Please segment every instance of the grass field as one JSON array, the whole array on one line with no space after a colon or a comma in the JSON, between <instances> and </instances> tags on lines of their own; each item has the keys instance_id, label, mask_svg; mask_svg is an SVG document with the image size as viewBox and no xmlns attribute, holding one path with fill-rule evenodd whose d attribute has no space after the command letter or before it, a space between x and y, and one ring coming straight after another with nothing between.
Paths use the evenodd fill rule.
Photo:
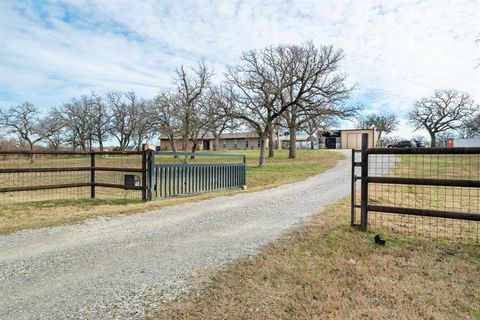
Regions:
<instances>
[{"instance_id":1,"label":"grass field","mask_svg":"<svg viewBox=\"0 0 480 320\"><path fill-rule=\"evenodd\" d=\"M374 232L365 233L349 227L349 207L346 200L313 218L311 222L286 235L281 240L266 246L258 256L242 259L213 274L192 281L196 289L192 292L182 296L166 308L161 314L153 315L152 319L374 319L480 319L480 246L433 240L426 240L385 235L387 242L385 247L375 245L373 240Z\"/></svg>"},{"instance_id":2,"label":"grass field","mask_svg":"<svg viewBox=\"0 0 480 320\"><path fill-rule=\"evenodd\" d=\"M34 228L79 222L92 217L132 213L190 201L196 201L222 195L229 195L239 192L246 192L241 190L228 190L180 198L172 198L145 203L140 202L140 192L136 191L126 193L123 189L113 189L97 188L98 199L84 199L89 197L90 188L51 190L27 194L19 192L15 193L12 198L0 198L0 233L8 233L27 228ZM285 149L277 151L274 159L268 159L266 166L258 169L257 164L258 151L249 150L234 152L247 155L247 180L248 192L274 187L286 183L296 181L321 172L333 166L339 160L344 158L343 154L318 150L299 150L297 160L288 159L288 153ZM58 177L53 174L30 174L15 175L0 175L0 181L4 186L14 184L23 185L48 184L58 182ZM54 159L38 158L33 165L38 167L47 166L89 166L89 157L71 157ZM126 157L97 158L97 166L116 166L141 167L140 156L130 156ZM0 168L29 166L29 159L25 157L21 159L0 160ZM89 181L89 173L82 172L68 175L60 179L61 183ZM97 177L97 181L103 181L113 183L121 183L121 173L111 173L105 172ZM218 161L218 158L199 157L190 161L198 163ZM183 160L170 157L157 157L157 162L170 163ZM52 199L57 200L37 201L31 200Z\"/></svg>"}]
</instances>

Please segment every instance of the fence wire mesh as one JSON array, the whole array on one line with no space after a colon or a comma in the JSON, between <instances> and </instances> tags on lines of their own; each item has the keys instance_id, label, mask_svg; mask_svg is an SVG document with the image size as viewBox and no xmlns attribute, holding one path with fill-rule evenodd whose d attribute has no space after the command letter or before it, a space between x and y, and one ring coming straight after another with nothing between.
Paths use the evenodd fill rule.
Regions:
<instances>
[{"instance_id":1,"label":"fence wire mesh","mask_svg":"<svg viewBox=\"0 0 480 320\"><path fill-rule=\"evenodd\" d=\"M464 181L480 181L480 154L397 154L369 154L369 177L385 177L431 179L437 179L445 181L457 180ZM368 199L369 205L374 205L444 211L471 214L480 214L480 188L405 184L369 183L368 188ZM480 242L480 222L445 218L418 216L369 211L369 226L374 230L386 230L408 235L424 236L430 238L460 239L469 241Z\"/></svg>"}]
</instances>

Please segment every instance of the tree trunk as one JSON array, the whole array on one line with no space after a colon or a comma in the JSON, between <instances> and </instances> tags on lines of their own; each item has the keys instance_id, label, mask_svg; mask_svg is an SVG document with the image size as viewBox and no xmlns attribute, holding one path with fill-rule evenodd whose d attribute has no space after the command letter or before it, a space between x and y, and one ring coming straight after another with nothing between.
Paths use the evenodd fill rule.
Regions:
<instances>
[{"instance_id":1,"label":"tree trunk","mask_svg":"<svg viewBox=\"0 0 480 320\"><path fill-rule=\"evenodd\" d=\"M429 132L431 139L431 146L432 148L437 147L436 138L436 134L433 132Z\"/></svg>"},{"instance_id":2,"label":"tree trunk","mask_svg":"<svg viewBox=\"0 0 480 320\"><path fill-rule=\"evenodd\" d=\"M296 138L296 130L292 128L289 128L290 132L289 141L289 158L292 159L296 159L296 153L297 149L296 144L297 139Z\"/></svg>"},{"instance_id":3,"label":"tree trunk","mask_svg":"<svg viewBox=\"0 0 480 320\"><path fill-rule=\"evenodd\" d=\"M213 151L217 151L218 149L219 139L219 135L214 134L213 137L214 138L213 141L213 147L212 145Z\"/></svg>"},{"instance_id":4,"label":"tree trunk","mask_svg":"<svg viewBox=\"0 0 480 320\"><path fill-rule=\"evenodd\" d=\"M381 143L381 139L382 131L378 131L378 135L377 140L375 147L379 147L380 141Z\"/></svg>"},{"instance_id":5,"label":"tree trunk","mask_svg":"<svg viewBox=\"0 0 480 320\"><path fill-rule=\"evenodd\" d=\"M141 150L143 137L141 136L140 135L137 142L137 146L138 150Z\"/></svg>"},{"instance_id":6,"label":"tree trunk","mask_svg":"<svg viewBox=\"0 0 480 320\"><path fill-rule=\"evenodd\" d=\"M274 138L273 128L269 128L267 132L268 140L269 151L268 156L269 158L273 158L274 156L274 151L275 147Z\"/></svg>"},{"instance_id":7,"label":"tree trunk","mask_svg":"<svg viewBox=\"0 0 480 320\"><path fill-rule=\"evenodd\" d=\"M196 138L193 142L191 152L194 153L195 153L198 147L198 141ZM195 156L193 155L189 158L191 159L195 159Z\"/></svg>"},{"instance_id":8,"label":"tree trunk","mask_svg":"<svg viewBox=\"0 0 480 320\"><path fill-rule=\"evenodd\" d=\"M266 143L265 134L261 135L260 136L260 148L259 163L258 167L263 167L265 163L265 153Z\"/></svg>"},{"instance_id":9,"label":"tree trunk","mask_svg":"<svg viewBox=\"0 0 480 320\"><path fill-rule=\"evenodd\" d=\"M182 150L186 152L187 150L188 152L188 137L185 136L185 134L182 138Z\"/></svg>"},{"instance_id":10,"label":"tree trunk","mask_svg":"<svg viewBox=\"0 0 480 320\"><path fill-rule=\"evenodd\" d=\"M35 160L35 154L31 153L30 158L30 163L33 163ZM33 151L33 148L34 146L32 142L31 141L27 141L29 145L30 149L30 151L34 152Z\"/></svg>"},{"instance_id":11,"label":"tree trunk","mask_svg":"<svg viewBox=\"0 0 480 320\"><path fill-rule=\"evenodd\" d=\"M176 142L174 138L175 137L171 137L170 136L169 141L171 148L172 152L177 153L177 147ZM178 155L175 155L174 158L178 158Z\"/></svg>"},{"instance_id":12,"label":"tree trunk","mask_svg":"<svg viewBox=\"0 0 480 320\"><path fill-rule=\"evenodd\" d=\"M313 137L312 136L310 143L310 149L313 150L315 149Z\"/></svg>"},{"instance_id":13,"label":"tree trunk","mask_svg":"<svg viewBox=\"0 0 480 320\"><path fill-rule=\"evenodd\" d=\"M99 135L98 139L100 151L104 151L103 140L101 136L102 135Z\"/></svg>"}]
</instances>

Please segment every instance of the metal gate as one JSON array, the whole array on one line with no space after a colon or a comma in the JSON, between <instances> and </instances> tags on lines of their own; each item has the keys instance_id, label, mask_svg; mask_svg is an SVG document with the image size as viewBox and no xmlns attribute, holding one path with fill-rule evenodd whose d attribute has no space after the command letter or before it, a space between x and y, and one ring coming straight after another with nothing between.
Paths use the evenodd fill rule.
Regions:
<instances>
[{"instance_id":1,"label":"metal gate","mask_svg":"<svg viewBox=\"0 0 480 320\"><path fill-rule=\"evenodd\" d=\"M149 200L207 192L233 188L240 188L246 186L246 156L234 154L196 153L184 153L149 151L146 159L148 168L147 172L148 178L147 196ZM179 163L162 163L157 156L164 156L175 157ZM182 160L186 160L190 157L199 158L203 158L210 159L205 163L191 163ZM241 160L238 162L226 162L218 163L218 158L227 159L227 158Z\"/></svg>"},{"instance_id":2,"label":"metal gate","mask_svg":"<svg viewBox=\"0 0 480 320\"><path fill-rule=\"evenodd\" d=\"M351 224L360 227L365 230L370 223L369 216L374 213L382 215L391 214L409 217L409 216L435 218L428 223L435 224L436 233L451 231L445 222L441 222L447 219L458 220L473 223L470 227L472 238L479 240L480 202L480 148L368 148L368 137L364 134L362 138L362 150L352 150ZM360 200L357 195L358 181L360 183ZM409 228L420 227L414 223L410 223Z\"/></svg>"}]
</instances>

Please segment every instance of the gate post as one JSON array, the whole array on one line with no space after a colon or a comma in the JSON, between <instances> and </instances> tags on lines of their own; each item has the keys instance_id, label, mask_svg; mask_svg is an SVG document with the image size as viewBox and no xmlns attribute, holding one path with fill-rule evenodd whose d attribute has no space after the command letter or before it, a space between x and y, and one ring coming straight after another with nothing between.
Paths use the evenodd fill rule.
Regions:
<instances>
[{"instance_id":1,"label":"gate post","mask_svg":"<svg viewBox=\"0 0 480 320\"><path fill-rule=\"evenodd\" d=\"M154 164L155 160L154 159L155 155L154 152L155 148L150 145L143 144L142 147L142 201L151 201L153 198L153 186Z\"/></svg>"},{"instance_id":2,"label":"gate post","mask_svg":"<svg viewBox=\"0 0 480 320\"><path fill-rule=\"evenodd\" d=\"M368 205L368 151L367 153L368 145L368 134L364 133L362 136L362 141L361 164L361 226L362 230L366 231L368 224L368 209L367 211Z\"/></svg>"},{"instance_id":3,"label":"gate post","mask_svg":"<svg viewBox=\"0 0 480 320\"><path fill-rule=\"evenodd\" d=\"M146 146L144 143L142 146L142 199L143 201L147 201L147 161Z\"/></svg>"}]
</instances>

